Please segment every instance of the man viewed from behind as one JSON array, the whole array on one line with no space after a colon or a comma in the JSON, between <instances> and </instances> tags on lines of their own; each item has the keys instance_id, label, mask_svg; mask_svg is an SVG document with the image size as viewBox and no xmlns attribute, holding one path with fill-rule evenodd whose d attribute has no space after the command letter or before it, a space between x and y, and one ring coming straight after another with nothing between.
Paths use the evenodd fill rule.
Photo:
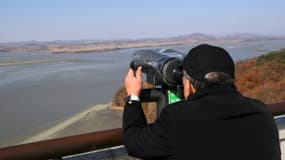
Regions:
<instances>
[{"instance_id":1,"label":"man viewed from behind","mask_svg":"<svg viewBox=\"0 0 285 160\"><path fill-rule=\"evenodd\" d=\"M130 69L125 79L125 83L128 96L125 107L123 118L123 124L124 134L123 141L128 153L132 156L143 158L148 158L184 160L188 159L197 160L281 160L278 132L276 125L271 113L263 103L257 100L245 97L237 91L234 82L234 76L235 72L234 63L228 52L219 47L204 44L191 49L183 61L183 81L185 101L172 104L165 107L156 121L152 124L147 124L146 119L143 113L139 99L139 95L142 87L142 70L141 66L136 72Z\"/></svg>"}]
</instances>

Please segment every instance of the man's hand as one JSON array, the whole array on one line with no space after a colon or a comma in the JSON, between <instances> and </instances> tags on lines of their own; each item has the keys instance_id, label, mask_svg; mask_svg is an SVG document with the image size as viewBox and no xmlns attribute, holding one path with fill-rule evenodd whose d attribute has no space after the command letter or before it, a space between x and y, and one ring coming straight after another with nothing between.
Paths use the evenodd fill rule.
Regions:
<instances>
[{"instance_id":1,"label":"man's hand","mask_svg":"<svg viewBox=\"0 0 285 160\"><path fill-rule=\"evenodd\" d=\"M134 70L130 68L125 78L125 84L126 90L128 95L134 95L139 97L140 92L142 88L142 68L140 65L137 70L135 74L134 71Z\"/></svg>"}]
</instances>

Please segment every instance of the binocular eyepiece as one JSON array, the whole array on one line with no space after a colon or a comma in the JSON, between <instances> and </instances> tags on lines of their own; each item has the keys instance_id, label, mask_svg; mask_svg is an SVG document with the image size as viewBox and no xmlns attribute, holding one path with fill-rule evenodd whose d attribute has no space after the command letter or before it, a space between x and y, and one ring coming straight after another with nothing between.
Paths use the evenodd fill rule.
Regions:
<instances>
[{"instance_id":1,"label":"binocular eyepiece","mask_svg":"<svg viewBox=\"0 0 285 160\"><path fill-rule=\"evenodd\" d=\"M135 70L140 66L142 66L142 69L143 73L146 73L147 82L156 85L168 86L170 87L175 86L182 85L182 61L185 55L184 54L171 49L163 50L164 49L157 50L153 50L147 49L149 50L139 50L134 53L130 65L131 68Z\"/></svg>"}]
</instances>

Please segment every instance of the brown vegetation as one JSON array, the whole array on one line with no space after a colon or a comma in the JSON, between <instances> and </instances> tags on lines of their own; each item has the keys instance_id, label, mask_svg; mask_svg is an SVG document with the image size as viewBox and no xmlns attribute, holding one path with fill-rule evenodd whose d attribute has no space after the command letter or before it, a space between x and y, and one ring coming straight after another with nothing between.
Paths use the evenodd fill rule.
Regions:
<instances>
[{"instance_id":1,"label":"brown vegetation","mask_svg":"<svg viewBox=\"0 0 285 160\"><path fill-rule=\"evenodd\" d=\"M278 101L285 100L285 49L278 51L269 53L259 57L237 62L236 65L236 83L238 90L246 96L254 98L259 99L266 103L270 103Z\"/></svg>"}]
</instances>

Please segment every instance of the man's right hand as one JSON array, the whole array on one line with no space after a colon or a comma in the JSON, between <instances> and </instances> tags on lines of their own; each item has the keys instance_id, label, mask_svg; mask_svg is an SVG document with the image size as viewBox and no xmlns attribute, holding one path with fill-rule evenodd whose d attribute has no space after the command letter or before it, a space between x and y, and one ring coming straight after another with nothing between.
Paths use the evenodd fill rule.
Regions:
<instances>
[{"instance_id":1,"label":"man's right hand","mask_svg":"<svg viewBox=\"0 0 285 160\"><path fill-rule=\"evenodd\" d=\"M142 68L143 67L139 66L135 73L134 70L130 68L125 78L125 84L126 90L128 95L132 95L137 96L139 97L141 89L142 89Z\"/></svg>"}]
</instances>

